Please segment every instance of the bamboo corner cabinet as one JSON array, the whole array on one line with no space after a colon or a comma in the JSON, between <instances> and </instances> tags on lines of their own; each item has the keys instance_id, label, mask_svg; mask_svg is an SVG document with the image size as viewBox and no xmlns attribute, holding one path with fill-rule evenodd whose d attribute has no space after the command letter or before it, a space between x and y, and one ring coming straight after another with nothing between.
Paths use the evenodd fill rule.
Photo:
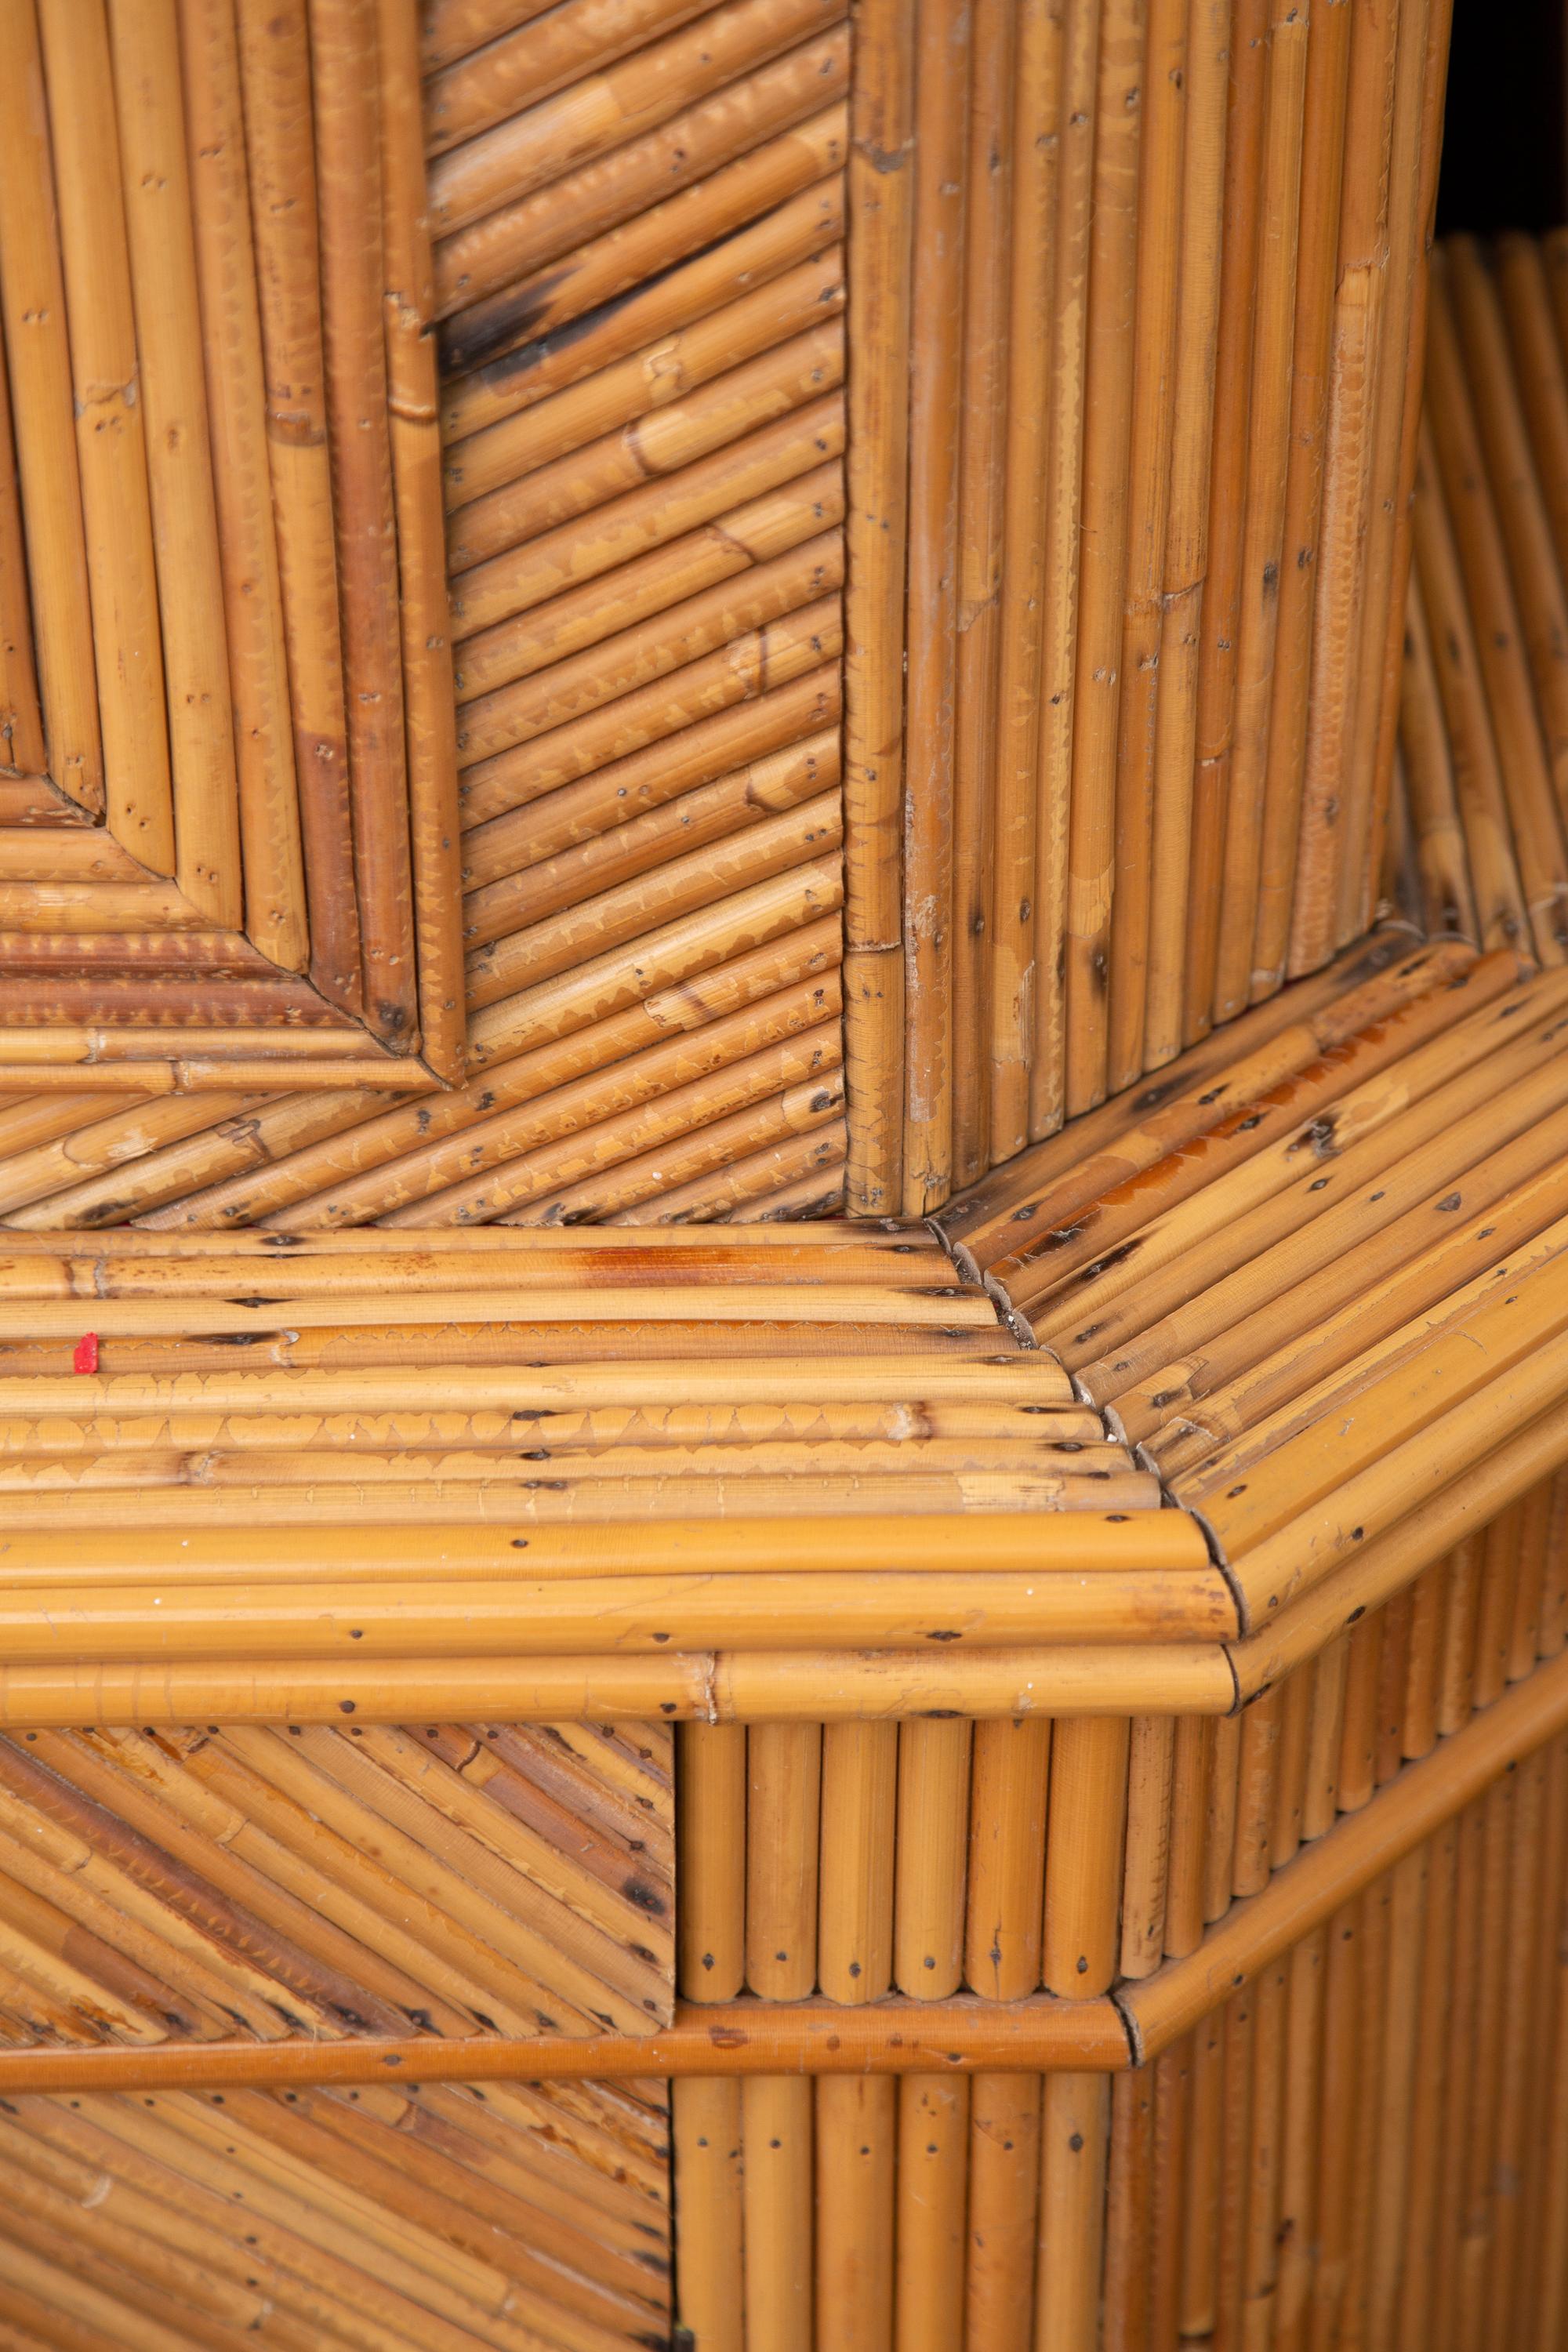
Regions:
<instances>
[{"instance_id":1,"label":"bamboo corner cabinet","mask_svg":"<svg viewBox=\"0 0 1568 2352\"><path fill-rule=\"evenodd\" d=\"M1433 240L1449 0L0 0L0 2352L1568 2352L1568 234Z\"/></svg>"}]
</instances>

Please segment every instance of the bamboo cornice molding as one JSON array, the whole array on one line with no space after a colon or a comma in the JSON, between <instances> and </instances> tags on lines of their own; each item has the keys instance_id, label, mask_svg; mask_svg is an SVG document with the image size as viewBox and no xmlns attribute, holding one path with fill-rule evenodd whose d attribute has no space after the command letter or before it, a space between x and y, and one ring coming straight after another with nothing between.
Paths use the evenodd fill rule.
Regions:
<instances>
[{"instance_id":1,"label":"bamboo cornice molding","mask_svg":"<svg viewBox=\"0 0 1568 2352\"><path fill-rule=\"evenodd\" d=\"M978 2072L1103 2073L1147 2063L1479 1796L1493 1781L1568 1727L1568 1654L1542 1665L1383 1789L1374 1803L1347 1815L1275 1873L1260 1894L1237 1901L1193 1952L1107 1994L1073 2001L1045 1995L1020 2001L883 2000L855 2006L826 2000L678 2004L673 2023L657 2034L435 2041L426 2037L276 2043L224 2041L136 2048L0 2050L0 2095L239 2086L255 2081L274 2088L386 2081L573 2080L757 2074Z\"/></svg>"}]
</instances>

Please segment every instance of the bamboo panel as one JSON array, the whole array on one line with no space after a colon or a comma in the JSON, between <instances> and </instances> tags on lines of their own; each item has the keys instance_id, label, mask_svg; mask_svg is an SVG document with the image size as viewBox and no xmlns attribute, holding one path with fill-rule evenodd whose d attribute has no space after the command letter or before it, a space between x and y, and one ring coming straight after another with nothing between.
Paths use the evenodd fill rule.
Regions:
<instances>
[{"instance_id":1,"label":"bamboo panel","mask_svg":"<svg viewBox=\"0 0 1568 2352\"><path fill-rule=\"evenodd\" d=\"M469 1000L512 1045L485 1062L534 1058L552 1032L546 992L619 956L633 982L617 1033L590 1064L554 1056L559 1079L603 1067L556 1108L497 1118L529 1097L489 1076L441 1122L452 1143L431 1159L388 1148L383 1165L317 1149L323 1222L397 1213L422 1223L659 1217L755 1213L803 1175L802 1153L780 1147L840 1111L828 1042L839 1021L837 826L844 491L842 236L850 51L842 0L733 0L721 8L646 7L509 25L490 45L444 58L426 84L435 297L440 340ZM659 1045L661 988L710 972L732 1039ZM757 925L746 904L775 875L777 914ZM758 1055L774 1038L816 1029L804 1054ZM709 1017L689 999L678 1016L682 1031ZM732 1198L726 1171L751 1162Z\"/></svg>"},{"instance_id":2,"label":"bamboo panel","mask_svg":"<svg viewBox=\"0 0 1568 2352\"><path fill-rule=\"evenodd\" d=\"M432 355L413 14L391 6L384 74L369 0L283 10L262 26L218 0L94 0L68 35L59 12L16 0L0 40L30 121L6 172L0 242L8 382L0 416L0 582L9 757L60 794L58 814L102 824L121 866L58 901L56 869L18 873L29 898L9 929L58 932L41 987L14 1012L30 1028L96 1019L131 1033L98 1083L135 1092L138 1041L155 1086L180 1091L214 1084L174 1042L181 1029L268 1023L268 975L310 975L301 1002L341 1025L340 1089L389 1084L374 1048L432 1057L406 1073L416 1087L459 1073L459 940L434 911L456 891L451 689L431 694L428 673L447 638L441 553L421 515L439 496L434 384L420 388ZM166 985L153 942L199 929L257 981L249 1004ZM288 1041L272 1036L259 1084L288 1084ZM30 1087L68 1089L68 1072L32 1055ZM414 169L395 144L400 110L413 113ZM82 998L118 962L133 984ZM41 948L31 936L7 971L24 973ZM393 277L397 366L386 362ZM399 642L399 605L423 630ZM7 804L6 825L36 817Z\"/></svg>"},{"instance_id":3,"label":"bamboo panel","mask_svg":"<svg viewBox=\"0 0 1568 2352\"><path fill-rule=\"evenodd\" d=\"M1258 0L1082 0L1063 9L921 13L910 97L882 146L912 177L912 319L878 328L891 365L907 335L914 361L900 413L865 412L879 454L908 446L908 674L901 734L889 709L879 740L907 744L900 925L907 1017L873 1023L856 992L848 1040L849 1153L872 1152L920 1214L1300 975L1318 969L1368 926L1381 890L1399 685L1394 616L1403 608L1448 7L1352 0L1307 12ZM889 949L881 868L849 864L848 935ZM850 218L851 278L885 271L881 211ZM879 1142L889 1075L903 1069L902 1151ZM888 625L882 680L894 694L906 632Z\"/></svg>"},{"instance_id":4,"label":"bamboo panel","mask_svg":"<svg viewBox=\"0 0 1568 2352\"><path fill-rule=\"evenodd\" d=\"M0 1759L5 2040L156 2042L242 2032L261 2042L417 2029L434 2034L637 2032L668 2020L673 1975L671 1736L662 1727L578 1730L357 1727L352 1729L45 1733L5 1741Z\"/></svg>"},{"instance_id":5,"label":"bamboo panel","mask_svg":"<svg viewBox=\"0 0 1568 2352\"><path fill-rule=\"evenodd\" d=\"M287 2345L517 2352L543 2342L579 2352L644 2343L668 2326L669 2210L663 2162L668 2116L663 2085L462 2086L275 2094L265 2091L24 2100L8 2106L0 2157L8 2188L0 2257L7 2328L16 2342L193 2349L259 2330Z\"/></svg>"}]
</instances>

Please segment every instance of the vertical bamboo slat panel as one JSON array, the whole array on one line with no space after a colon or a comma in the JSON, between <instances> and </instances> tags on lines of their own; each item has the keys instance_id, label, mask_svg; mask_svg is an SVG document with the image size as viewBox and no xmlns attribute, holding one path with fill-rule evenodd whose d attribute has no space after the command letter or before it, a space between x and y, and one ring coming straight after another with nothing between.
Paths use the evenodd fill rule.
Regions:
<instances>
[{"instance_id":1,"label":"vertical bamboo slat panel","mask_svg":"<svg viewBox=\"0 0 1568 2352\"><path fill-rule=\"evenodd\" d=\"M1390 635L1362 656L1363 607L1376 634L1403 594L1448 6L1331 0L1307 9L1077 0L1047 16L1019 12L1010 110L994 94L1002 48L980 9L967 66L950 17L923 19L927 100L914 111L914 324L906 628L886 641L889 693L907 667L903 915L910 1052L904 1059L905 1209L915 1213L1137 1078L1296 975L1320 967L1373 918L1384 861L1400 677ZM887 1083L870 1037L848 1035L849 1095ZM964 329L955 362L956 222L965 204ZM957 138L960 82L972 80L967 158ZM988 1042L988 1077L962 1046L970 1034Z\"/></svg>"}]
</instances>

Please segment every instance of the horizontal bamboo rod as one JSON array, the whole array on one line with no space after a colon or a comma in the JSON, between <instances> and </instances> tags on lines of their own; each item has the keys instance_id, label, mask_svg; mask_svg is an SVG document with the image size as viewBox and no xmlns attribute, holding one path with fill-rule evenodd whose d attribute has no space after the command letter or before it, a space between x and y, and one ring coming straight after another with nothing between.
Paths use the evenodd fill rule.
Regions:
<instances>
[{"instance_id":1,"label":"horizontal bamboo rod","mask_svg":"<svg viewBox=\"0 0 1568 2352\"><path fill-rule=\"evenodd\" d=\"M973 1569L954 1578L873 1572L848 1566L814 1574L674 1575L473 1583L335 1586L315 1582L242 1589L56 1586L44 1599L11 1595L0 1585L0 1653L12 1662L92 1663L210 1657L271 1664L292 1658L483 1656L725 1648L819 1649L825 1623L847 1647L881 1649L932 1643L988 1647L1079 1642L1219 1640L1238 1631L1231 1593L1216 1570L989 1573ZM733 1548L744 1559L744 1534Z\"/></svg>"},{"instance_id":2,"label":"horizontal bamboo rod","mask_svg":"<svg viewBox=\"0 0 1568 2352\"><path fill-rule=\"evenodd\" d=\"M388 1660L358 1669L350 1662L211 1663L0 1668L0 1729L22 1731L108 1724L310 1724L509 1721L552 1722L628 1719L821 1721L879 1720L924 1714L994 1717L1229 1712L1235 1703L1235 1678L1218 1644L1125 1644L950 1653L950 1645L889 1653L698 1654L450 1661Z\"/></svg>"},{"instance_id":3,"label":"horizontal bamboo rod","mask_svg":"<svg viewBox=\"0 0 1568 2352\"><path fill-rule=\"evenodd\" d=\"M3 1244L6 1258L87 1255L94 1257L208 1260L216 1252L212 1234L121 1227L32 1234L6 1231ZM492 1229L434 1229L419 1238L420 1258L504 1255L522 1261L558 1250L626 1249L626 1236L599 1228L543 1228L523 1236ZM343 1229L296 1234L252 1230L225 1231L222 1255L292 1262L331 1257L383 1257L390 1249L400 1252L405 1245L376 1229ZM736 1251L799 1250L804 1240L798 1226L737 1222L711 1234L660 1227L638 1237L636 1247L722 1257ZM826 1261L835 1248L904 1254L916 1244L923 1251L930 1236L919 1223L868 1225L840 1219L812 1223L808 1244Z\"/></svg>"},{"instance_id":4,"label":"horizontal bamboo rod","mask_svg":"<svg viewBox=\"0 0 1568 2352\"><path fill-rule=\"evenodd\" d=\"M960 1579L979 1567L996 1574L1213 1573L1200 1532L1184 1515L1162 1510L1104 1517L1076 1512L1045 1518L1032 1512L746 1518L741 1527L698 1521L534 1528L517 1539L504 1528L380 1527L368 1536L353 1527L313 1529L304 1544L296 1531L267 1531L246 1524L245 1505L237 1504L233 1527L180 1532L150 1528L37 1532L7 1546L0 1566L0 1585L39 1567L58 1584L92 1580L101 1570L122 1574L140 1568L148 1582L210 1581L245 1591L260 1580L321 1577L451 1581L467 1576L588 1577L772 1575L853 1569L858 1573L929 1573Z\"/></svg>"},{"instance_id":5,"label":"horizontal bamboo rod","mask_svg":"<svg viewBox=\"0 0 1568 2352\"><path fill-rule=\"evenodd\" d=\"M93 1301L92 1326L100 1337L175 1333L182 1337L268 1328L282 1320L296 1328L333 1328L350 1325L495 1323L512 1321L689 1320L700 1302L703 1317L718 1320L799 1322L826 1317L858 1322L995 1328L994 1310L984 1295L944 1285L919 1297L847 1283L828 1288L761 1283L743 1292L668 1285L658 1290L607 1290L492 1288L479 1299L462 1291L410 1295L368 1292L316 1299L197 1301L190 1298ZM0 1297L0 1340L73 1336L82 1328L82 1307L75 1302L46 1301L13 1305Z\"/></svg>"},{"instance_id":6,"label":"horizontal bamboo rod","mask_svg":"<svg viewBox=\"0 0 1568 2352\"><path fill-rule=\"evenodd\" d=\"M1152 2059L1324 1921L1484 1791L1489 1783L1568 1725L1568 1657L1567 1654L1539 1668L1417 1762L1405 1765L1362 1810L1349 1813L1276 1873L1260 1894L1237 1901L1196 1951L1117 1993L1141 2059Z\"/></svg>"},{"instance_id":7,"label":"horizontal bamboo rod","mask_svg":"<svg viewBox=\"0 0 1568 2352\"><path fill-rule=\"evenodd\" d=\"M420 2085L441 2081L573 2081L726 2074L1113 2071L1129 2063L1128 2034L1109 1998L1068 2001L1043 1995L1010 2005L963 1998L935 2003L897 1998L847 2009L829 2002L678 2004L673 2025L652 2036L355 2040L273 2044L237 2042L170 2044L148 2049L0 2051L0 2095L226 2088L383 2084Z\"/></svg>"},{"instance_id":8,"label":"horizontal bamboo rod","mask_svg":"<svg viewBox=\"0 0 1568 2352\"><path fill-rule=\"evenodd\" d=\"M1035 1357L919 1362L912 1374L907 1340L901 1357L886 1360L793 1356L715 1363L667 1360L470 1364L332 1370L82 1375L26 1381L26 1410L78 1416L161 1410L290 1410L376 1411L505 1408L521 1419L531 1412L572 1408L784 1402L1012 1402L1021 1394L1047 1406L1077 1402L1065 1373L1047 1366L1037 1385L1019 1370L1041 1362ZM540 1320L531 1311L522 1318L532 1354L548 1356L548 1341L531 1328ZM691 1320L712 1320L705 1296L691 1300ZM1180 1559L1196 1559L1189 1538L1173 1538ZM79 1310L67 1338L93 1325ZM15 1411L23 1401L20 1386L9 1391Z\"/></svg>"},{"instance_id":9,"label":"horizontal bamboo rod","mask_svg":"<svg viewBox=\"0 0 1568 2352\"><path fill-rule=\"evenodd\" d=\"M238 1088L279 1091L373 1087L406 1095L435 1090L440 1082L416 1056L367 1054L294 1060L286 1045L267 1055L176 1058L124 1056L89 1063L69 1061L0 1064L0 1093L31 1094L48 1089L134 1092L139 1095L171 1095Z\"/></svg>"}]
</instances>

